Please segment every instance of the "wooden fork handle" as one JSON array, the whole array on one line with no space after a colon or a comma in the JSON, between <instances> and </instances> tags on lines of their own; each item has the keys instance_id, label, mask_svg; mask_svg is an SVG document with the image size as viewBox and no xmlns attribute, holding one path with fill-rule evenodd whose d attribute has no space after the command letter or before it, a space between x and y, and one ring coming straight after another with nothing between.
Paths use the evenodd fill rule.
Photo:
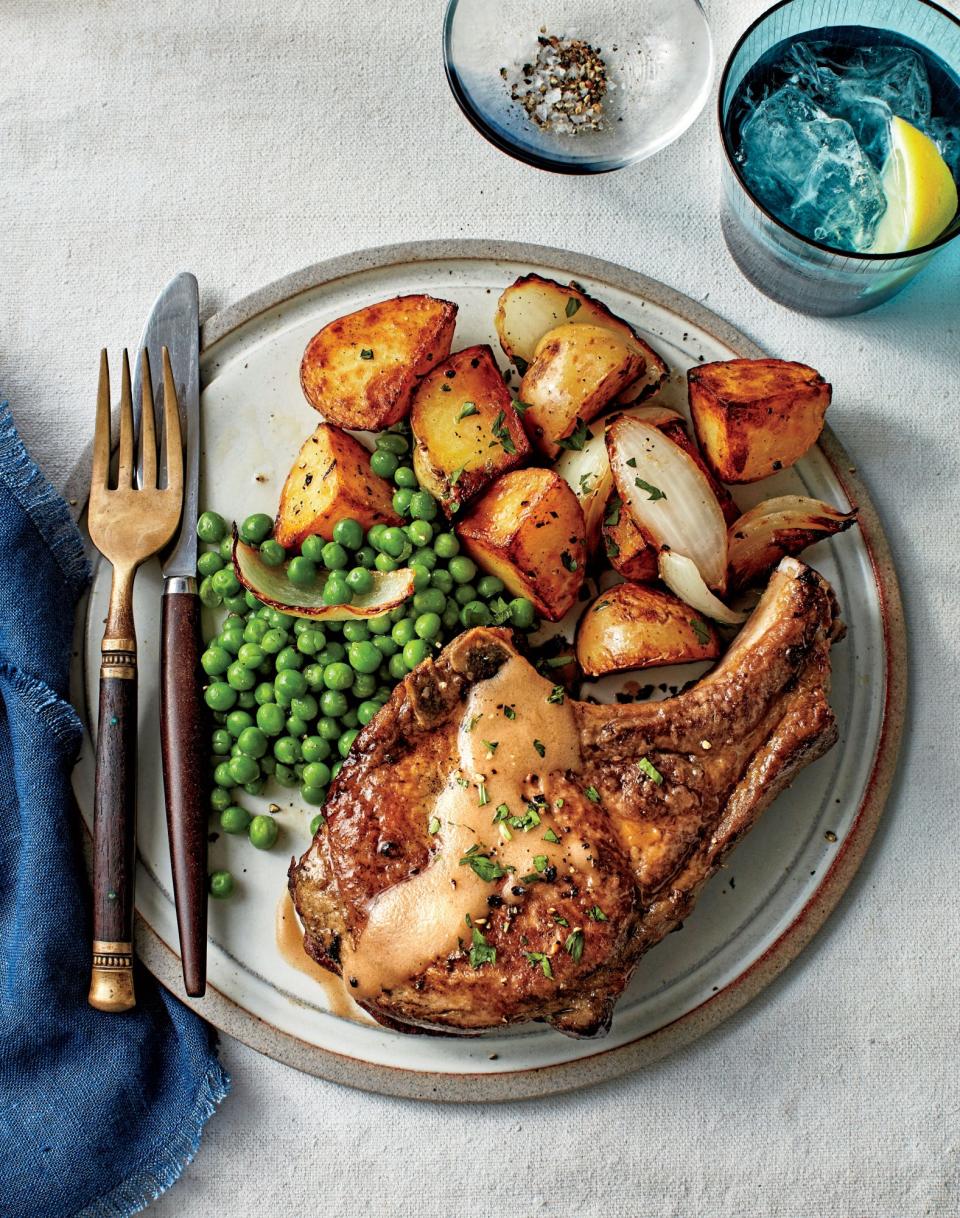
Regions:
<instances>
[{"instance_id":1,"label":"wooden fork handle","mask_svg":"<svg viewBox=\"0 0 960 1218\"><path fill-rule=\"evenodd\" d=\"M131 629L129 637L105 637L102 641L94 816L93 879L93 959L88 1000L91 1006L104 1011L123 1011L134 1007L132 927L134 902L137 704L137 665L136 642Z\"/></svg>"},{"instance_id":2,"label":"wooden fork handle","mask_svg":"<svg viewBox=\"0 0 960 1218\"><path fill-rule=\"evenodd\" d=\"M162 600L161 663L161 742L167 821L184 984L187 995L200 998L205 992L206 974L208 855L207 822L209 810L206 781L209 728L202 692L200 658L203 648L200 619L200 603L193 580L168 578Z\"/></svg>"}]
</instances>

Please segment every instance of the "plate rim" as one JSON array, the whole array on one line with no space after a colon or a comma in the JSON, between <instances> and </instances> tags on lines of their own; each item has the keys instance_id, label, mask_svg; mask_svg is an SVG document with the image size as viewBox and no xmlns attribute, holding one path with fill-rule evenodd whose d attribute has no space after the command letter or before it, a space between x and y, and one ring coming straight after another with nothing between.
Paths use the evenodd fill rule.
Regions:
<instances>
[{"instance_id":1,"label":"plate rim","mask_svg":"<svg viewBox=\"0 0 960 1218\"><path fill-rule=\"evenodd\" d=\"M899 583L880 516L857 469L828 425L818 444L849 501L858 505L860 528L878 595L884 645L885 683L883 713L875 756L858 811L844 842L820 883L792 922L755 962L703 1003L653 1032L618 1047L603 1049L574 1061L493 1074L422 1071L367 1062L308 1043L271 1025L209 984L203 999L189 999L183 994L180 960L137 911L134 940L141 963L173 994L218 1029L264 1055L306 1073L356 1089L401 1098L448 1102L503 1102L559 1094L611 1080L658 1061L720 1025L763 991L806 947L836 907L859 868L876 831L897 770L907 698L907 638ZM217 311L201 325L201 362L211 347L260 315L303 294L359 273L414 263L472 260L532 264L572 276L595 278L645 300L702 329L743 357L758 358L766 352L730 323L692 298L650 277L604 259L537 244L479 239L442 239L372 247L327 259L280 277Z\"/></svg>"}]
</instances>

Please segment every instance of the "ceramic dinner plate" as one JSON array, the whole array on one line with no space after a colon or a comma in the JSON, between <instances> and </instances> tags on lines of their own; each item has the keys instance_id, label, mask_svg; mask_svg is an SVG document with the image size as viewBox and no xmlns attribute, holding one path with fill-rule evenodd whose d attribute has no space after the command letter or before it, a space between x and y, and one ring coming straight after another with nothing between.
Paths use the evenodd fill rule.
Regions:
<instances>
[{"instance_id":1,"label":"ceramic dinner plate","mask_svg":"<svg viewBox=\"0 0 960 1218\"><path fill-rule=\"evenodd\" d=\"M847 637L833 649L833 703L839 723L840 741L826 757L802 772L704 890L692 918L642 959L604 1039L577 1042L539 1024L469 1039L401 1034L382 1029L359 1012L350 1019L343 994L302 969L293 955L278 949L277 926L290 858L307 849L312 812L280 788L269 794L279 805L280 842L268 853L221 833L210 845L211 867L228 867L238 882L232 900L210 903L208 995L188 1003L225 1032L290 1065L337 1081L394 1095L455 1100L501 1099L543 1095L619 1075L694 1039L756 995L805 945L849 884L876 826L895 766L904 699L904 634L897 586L880 523L850 461L828 429L819 445L793 469L736 493L742 507L776 494L802 493L860 512L858 526L804 555L834 585L847 626ZM281 280L211 318L203 329L201 504L231 519L259 510L274 515L282 482L302 442L319 421L298 386L299 362L307 341L324 324L367 303L397 294L424 292L451 299L460 306L454 347L489 342L499 354L493 322L497 296L516 276L533 271L565 281L572 278L632 323L663 356L673 372L659 400L686 412L685 371L693 363L762 353L733 328L694 302L647 278L606 262L541 247L484 242L448 242L395 247L338 258ZM135 587L140 675L137 949L141 959L172 991L183 997L162 794L158 721L159 569L154 562L142 570ZM99 564L79 633L74 691L94 735L101 628L109 590L109 567ZM93 747L88 735L74 785L89 824L93 790ZM705 669L687 666L639 674L657 697ZM608 678L583 691L611 702L623 678ZM829 380L829 350L819 364Z\"/></svg>"}]
</instances>

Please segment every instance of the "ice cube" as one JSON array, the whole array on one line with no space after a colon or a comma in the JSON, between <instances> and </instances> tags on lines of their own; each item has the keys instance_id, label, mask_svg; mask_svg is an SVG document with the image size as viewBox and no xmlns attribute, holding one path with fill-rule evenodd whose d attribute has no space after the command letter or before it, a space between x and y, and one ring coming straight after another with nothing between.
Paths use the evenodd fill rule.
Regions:
<instances>
[{"instance_id":1,"label":"ice cube","mask_svg":"<svg viewBox=\"0 0 960 1218\"><path fill-rule=\"evenodd\" d=\"M860 147L852 127L846 120L832 117L796 86L787 84L759 103L741 129L744 177L756 194L777 216L801 232L839 249L862 250L871 243L876 226L887 205L878 173Z\"/></svg>"},{"instance_id":2,"label":"ice cube","mask_svg":"<svg viewBox=\"0 0 960 1218\"><path fill-rule=\"evenodd\" d=\"M943 118L938 117L931 120L923 130L932 138L957 181L960 182L960 127Z\"/></svg>"}]
</instances>

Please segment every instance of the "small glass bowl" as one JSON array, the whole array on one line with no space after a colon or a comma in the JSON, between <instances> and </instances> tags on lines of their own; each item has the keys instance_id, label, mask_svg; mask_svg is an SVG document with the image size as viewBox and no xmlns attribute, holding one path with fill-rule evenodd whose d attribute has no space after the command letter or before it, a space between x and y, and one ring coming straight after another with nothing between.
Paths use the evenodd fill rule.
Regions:
<instances>
[{"instance_id":1,"label":"small glass bowl","mask_svg":"<svg viewBox=\"0 0 960 1218\"><path fill-rule=\"evenodd\" d=\"M452 92L469 121L495 146L517 159L541 169L570 174L603 173L642 160L675 140L695 119L705 104L712 83L714 56L709 26L698 0L595 0L449 0L444 27L445 70ZM562 133L539 127L511 97L511 83L519 69L536 58L540 32L565 38L579 38L599 50L607 66L610 85L604 100L604 128Z\"/></svg>"}]
</instances>

